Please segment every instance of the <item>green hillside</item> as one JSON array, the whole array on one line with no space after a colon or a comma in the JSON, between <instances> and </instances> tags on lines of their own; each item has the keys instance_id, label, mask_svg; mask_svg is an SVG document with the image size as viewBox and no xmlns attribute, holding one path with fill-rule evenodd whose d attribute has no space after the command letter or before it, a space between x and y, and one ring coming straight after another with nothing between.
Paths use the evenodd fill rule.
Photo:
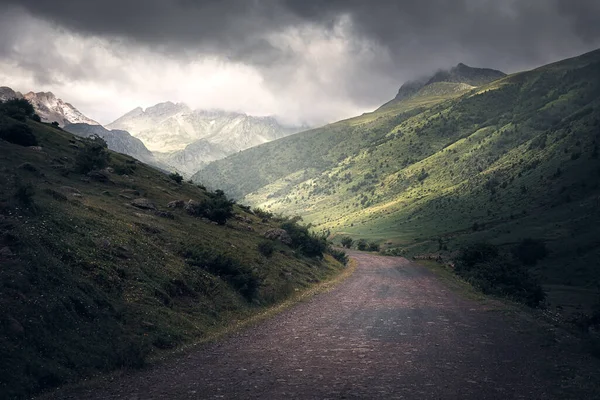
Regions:
<instances>
[{"instance_id":1,"label":"green hillside","mask_svg":"<svg viewBox=\"0 0 600 400\"><path fill-rule=\"evenodd\" d=\"M198 340L259 312L298 291L337 273L343 267L330 256L319 257L321 248L317 246L308 258L305 247L299 249L263 238L265 231L291 222L257 215L230 203L221 195L166 175L127 156L107 151L100 142L80 138L54 127L29 120L22 122L0 115L0 137L14 141L32 137L39 147L22 146L0 140L0 327L0 398L29 395L42 389L77 380L97 372L142 365L149 354ZM108 169L86 173L85 169L98 169L105 154L109 154ZM189 211L180 206L191 199L197 202ZM184 200L170 208L168 202ZM306 240L298 227L299 240Z\"/></svg>"},{"instance_id":2,"label":"green hillside","mask_svg":"<svg viewBox=\"0 0 600 400\"><path fill-rule=\"evenodd\" d=\"M457 82L434 82L437 88L425 86L400 101L389 103L375 112L263 145L209 165L194 177L216 186L245 202L277 212L301 215L318 229L329 230L333 236L343 234L381 241L388 250L407 255L436 252L442 247L450 253L468 242L486 240L501 245L512 244L527 236L545 240L551 256L538 265L538 272L547 284L581 286L594 291L600 283L599 200L600 161L597 154L600 137L600 50L578 57L503 78L467 91L439 89L440 85L456 89Z\"/></svg>"}]
</instances>

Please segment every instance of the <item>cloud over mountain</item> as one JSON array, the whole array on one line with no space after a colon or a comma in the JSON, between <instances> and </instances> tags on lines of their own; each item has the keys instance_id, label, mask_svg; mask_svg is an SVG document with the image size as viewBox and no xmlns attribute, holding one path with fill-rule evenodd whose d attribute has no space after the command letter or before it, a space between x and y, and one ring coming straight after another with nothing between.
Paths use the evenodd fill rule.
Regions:
<instances>
[{"instance_id":1,"label":"cloud over mountain","mask_svg":"<svg viewBox=\"0 0 600 400\"><path fill-rule=\"evenodd\" d=\"M88 115L105 122L140 104L146 106L167 100L186 102L196 108L225 108L260 115L276 114L295 123L322 123L374 108L391 98L404 81L459 63L513 72L583 52L600 46L600 29L594 17L600 15L600 6L596 1L534 0L525 2L512 0L408 1L377 0L370 2L356 0L306 1L281 0L167 1L108 0L101 3L88 1L1 0L5 10L0 17L0 80L20 90L53 90L77 103Z\"/></svg>"}]
</instances>

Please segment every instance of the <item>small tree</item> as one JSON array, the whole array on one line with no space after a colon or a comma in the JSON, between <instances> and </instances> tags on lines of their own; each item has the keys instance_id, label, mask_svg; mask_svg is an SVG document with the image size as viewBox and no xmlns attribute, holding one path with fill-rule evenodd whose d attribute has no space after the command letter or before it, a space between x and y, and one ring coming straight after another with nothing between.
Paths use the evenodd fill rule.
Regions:
<instances>
[{"instance_id":1,"label":"small tree","mask_svg":"<svg viewBox=\"0 0 600 400\"><path fill-rule=\"evenodd\" d=\"M0 138L14 144L25 146L33 146L37 145L37 140L30 128L27 124L6 118L7 119L0 119Z\"/></svg>"},{"instance_id":2,"label":"small tree","mask_svg":"<svg viewBox=\"0 0 600 400\"><path fill-rule=\"evenodd\" d=\"M258 244L258 249L260 253L266 257L271 257L275 249L275 247L272 241L263 241Z\"/></svg>"},{"instance_id":3,"label":"small tree","mask_svg":"<svg viewBox=\"0 0 600 400\"><path fill-rule=\"evenodd\" d=\"M351 238L346 236L342 238L341 243L344 248L351 248L354 242Z\"/></svg>"},{"instance_id":4,"label":"small tree","mask_svg":"<svg viewBox=\"0 0 600 400\"><path fill-rule=\"evenodd\" d=\"M176 182L177 184L181 184L181 183L183 180L183 176L176 172L169 174L169 178Z\"/></svg>"},{"instance_id":5,"label":"small tree","mask_svg":"<svg viewBox=\"0 0 600 400\"><path fill-rule=\"evenodd\" d=\"M367 243L365 239L360 239L357 243L357 248L359 251L363 251L367 249Z\"/></svg>"},{"instance_id":6,"label":"small tree","mask_svg":"<svg viewBox=\"0 0 600 400\"><path fill-rule=\"evenodd\" d=\"M100 137L96 135L93 135L88 138L84 139L84 147L78 152L75 162L76 171L82 173L87 173L93 170L96 170L104 168L108 165L110 154L108 150L106 142Z\"/></svg>"},{"instance_id":7,"label":"small tree","mask_svg":"<svg viewBox=\"0 0 600 400\"><path fill-rule=\"evenodd\" d=\"M377 252L381 249L380 248L379 244L375 242L372 242L368 244L368 250L372 252Z\"/></svg>"},{"instance_id":8,"label":"small tree","mask_svg":"<svg viewBox=\"0 0 600 400\"><path fill-rule=\"evenodd\" d=\"M524 264L530 266L534 265L540 260L546 257L547 253L547 250L544 242L540 240L530 238L526 238L521 241L513 251L514 256Z\"/></svg>"},{"instance_id":9,"label":"small tree","mask_svg":"<svg viewBox=\"0 0 600 400\"><path fill-rule=\"evenodd\" d=\"M11 99L0 103L0 113L19 121L25 122L26 118L32 118L36 115L33 106L25 99Z\"/></svg>"}]
</instances>

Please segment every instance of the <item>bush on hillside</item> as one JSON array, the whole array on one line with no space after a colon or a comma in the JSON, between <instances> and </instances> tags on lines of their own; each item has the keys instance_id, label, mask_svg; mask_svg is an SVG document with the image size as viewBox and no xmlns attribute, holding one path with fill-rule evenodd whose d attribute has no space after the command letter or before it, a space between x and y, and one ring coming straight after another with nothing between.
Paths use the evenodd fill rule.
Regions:
<instances>
[{"instance_id":1,"label":"bush on hillside","mask_svg":"<svg viewBox=\"0 0 600 400\"><path fill-rule=\"evenodd\" d=\"M11 99L6 101L0 102L0 114L5 115L18 121L25 122L27 118L32 118L33 120L36 116L38 120L40 118L35 113L33 106L25 99Z\"/></svg>"},{"instance_id":2,"label":"bush on hillside","mask_svg":"<svg viewBox=\"0 0 600 400\"><path fill-rule=\"evenodd\" d=\"M101 137L94 135L84 139L84 146L79 151L76 157L75 166L76 171L80 173L87 173L94 170L99 170L105 168L108 164L110 156L106 142Z\"/></svg>"},{"instance_id":3,"label":"bush on hillside","mask_svg":"<svg viewBox=\"0 0 600 400\"><path fill-rule=\"evenodd\" d=\"M380 249L380 247L378 243L374 242L370 242L368 245L368 251L374 252L378 252Z\"/></svg>"},{"instance_id":4,"label":"bush on hillside","mask_svg":"<svg viewBox=\"0 0 600 400\"><path fill-rule=\"evenodd\" d=\"M531 266L535 265L537 261L541 260L547 256L547 251L546 246L544 242L538 239L526 238L521 241L516 247L513 251L514 256L525 265Z\"/></svg>"},{"instance_id":5,"label":"bush on hillside","mask_svg":"<svg viewBox=\"0 0 600 400\"><path fill-rule=\"evenodd\" d=\"M0 138L11 143L23 146L37 146L37 140L30 127L24 123L13 120L2 118L4 119L0 119Z\"/></svg>"},{"instance_id":6,"label":"bush on hillside","mask_svg":"<svg viewBox=\"0 0 600 400\"><path fill-rule=\"evenodd\" d=\"M227 198L223 191L218 190L213 193L207 193L208 197L200 202L196 202L186 205L186 209L189 214L199 217L204 217L223 226L228 219L234 215L233 209L234 201Z\"/></svg>"},{"instance_id":7,"label":"bush on hillside","mask_svg":"<svg viewBox=\"0 0 600 400\"><path fill-rule=\"evenodd\" d=\"M351 248L354 242L350 237L343 237L341 241L342 246L345 248Z\"/></svg>"},{"instance_id":8,"label":"bush on hillside","mask_svg":"<svg viewBox=\"0 0 600 400\"><path fill-rule=\"evenodd\" d=\"M181 184L181 183L183 180L183 176L176 172L169 174L169 178L176 182L177 184Z\"/></svg>"},{"instance_id":9,"label":"bush on hillside","mask_svg":"<svg viewBox=\"0 0 600 400\"><path fill-rule=\"evenodd\" d=\"M206 249L198 247L193 248L187 249L182 253L189 265L201 268L221 278L227 282L248 301L255 299L261 284L261 280L254 271L243 265L237 260L227 255L218 253L211 249Z\"/></svg>"},{"instance_id":10,"label":"bush on hillside","mask_svg":"<svg viewBox=\"0 0 600 400\"><path fill-rule=\"evenodd\" d=\"M367 249L368 245L365 239L359 239L357 243L357 249L360 251L364 251Z\"/></svg>"},{"instance_id":11,"label":"bush on hillside","mask_svg":"<svg viewBox=\"0 0 600 400\"><path fill-rule=\"evenodd\" d=\"M266 211L260 208L254 208L253 211L253 213L264 221L270 220L274 216L273 213Z\"/></svg>"},{"instance_id":12,"label":"bush on hillside","mask_svg":"<svg viewBox=\"0 0 600 400\"><path fill-rule=\"evenodd\" d=\"M257 247L259 252L266 257L271 257L275 249L275 247L272 241L264 241L259 243Z\"/></svg>"},{"instance_id":13,"label":"bush on hillside","mask_svg":"<svg viewBox=\"0 0 600 400\"><path fill-rule=\"evenodd\" d=\"M455 264L455 272L484 293L510 298L532 307L538 306L545 298L545 294L538 280L530 274L526 267L506 254L502 254L496 246L486 243L479 243L462 248Z\"/></svg>"},{"instance_id":14,"label":"bush on hillside","mask_svg":"<svg viewBox=\"0 0 600 400\"><path fill-rule=\"evenodd\" d=\"M34 206L34 202L33 198L35 193L35 189L31 183L24 184L20 182L16 182L16 190L14 196L14 198L18 201L20 205L27 208L31 208Z\"/></svg>"},{"instance_id":15,"label":"bush on hillside","mask_svg":"<svg viewBox=\"0 0 600 400\"><path fill-rule=\"evenodd\" d=\"M287 231L291 238L292 242L292 246L308 257L316 257L321 258L327 249L327 242L325 237L309 232L310 226L301 226L293 218L292 220L287 220L282 223L280 227L286 231Z\"/></svg>"},{"instance_id":16,"label":"bush on hillside","mask_svg":"<svg viewBox=\"0 0 600 400\"><path fill-rule=\"evenodd\" d=\"M331 248L328 248L328 253L332 255L335 259L344 265L347 265L349 259L346 253L343 251Z\"/></svg>"}]
</instances>

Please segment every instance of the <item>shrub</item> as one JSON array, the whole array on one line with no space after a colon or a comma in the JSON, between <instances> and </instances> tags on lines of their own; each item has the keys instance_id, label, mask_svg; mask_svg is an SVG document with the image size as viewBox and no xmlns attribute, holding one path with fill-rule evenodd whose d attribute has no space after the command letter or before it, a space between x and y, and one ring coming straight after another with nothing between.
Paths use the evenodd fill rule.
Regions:
<instances>
[{"instance_id":1,"label":"shrub","mask_svg":"<svg viewBox=\"0 0 600 400\"><path fill-rule=\"evenodd\" d=\"M2 114L17 120L20 121L25 122L26 118L34 118L34 116L37 116L33 107L26 99L11 99L0 103L0 114Z\"/></svg>"},{"instance_id":2,"label":"shrub","mask_svg":"<svg viewBox=\"0 0 600 400\"><path fill-rule=\"evenodd\" d=\"M367 249L367 243L365 239L360 239L357 243L357 248L359 251L363 251Z\"/></svg>"},{"instance_id":3,"label":"shrub","mask_svg":"<svg viewBox=\"0 0 600 400\"><path fill-rule=\"evenodd\" d=\"M344 248L351 248L354 242L351 238L346 236L342 238L341 243Z\"/></svg>"},{"instance_id":4,"label":"shrub","mask_svg":"<svg viewBox=\"0 0 600 400\"><path fill-rule=\"evenodd\" d=\"M214 250L195 247L194 248L185 250L183 254L188 264L205 270L220 277L227 282L250 302L257 296L261 281L254 271L244 266L235 259L227 255L215 252Z\"/></svg>"},{"instance_id":5,"label":"shrub","mask_svg":"<svg viewBox=\"0 0 600 400\"><path fill-rule=\"evenodd\" d=\"M261 254L267 257L269 257L273 254L275 247L272 241L264 241L258 244L258 249Z\"/></svg>"},{"instance_id":6,"label":"shrub","mask_svg":"<svg viewBox=\"0 0 600 400\"><path fill-rule=\"evenodd\" d=\"M264 220L269 220L274 217L273 213L266 211L260 208L254 208L253 211L255 215Z\"/></svg>"},{"instance_id":7,"label":"shrub","mask_svg":"<svg viewBox=\"0 0 600 400\"><path fill-rule=\"evenodd\" d=\"M310 232L309 231L310 226L302 226L296 223L295 220L287 220L281 224L281 228L287 231L292 240L292 247L296 248L303 254L309 257L321 257L327 248L327 243L325 237L316 235Z\"/></svg>"},{"instance_id":8,"label":"shrub","mask_svg":"<svg viewBox=\"0 0 600 400\"><path fill-rule=\"evenodd\" d=\"M530 266L534 265L540 260L546 257L547 253L546 245L543 241L535 239L530 238L526 238L521 241L513 251L514 256L524 264Z\"/></svg>"},{"instance_id":9,"label":"shrub","mask_svg":"<svg viewBox=\"0 0 600 400\"><path fill-rule=\"evenodd\" d=\"M375 242L372 242L368 244L368 250L372 252L377 252L381 249L380 248L379 244Z\"/></svg>"},{"instance_id":10,"label":"shrub","mask_svg":"<svg viewBox=\"0 0 600 400\"><path fill-rule=\"evenodd\" d=\"M477 243L475 244L461 248L457 262L457 269L460 267L471 268L478 263L486 262L495 258L498 256L499 252L497 247L488 243Z\"/></svg>"},{"instance_id":11,"label":"shrub","mask_svg":"<svg viewBox=\"0 0 600 400\"><path fill-rule=\"evenodd\" d=\"M34 187L29 183L27 184L17 183L17 187L14 196L17 201L22 205L26 207L30 207L34 204L33 197L35 193Z\"/></svg>"},{"instance_id":12,"label":"shrub","mask_svg":"<svg viewBox=\"0 0 600 400\"><path fill-rule=\"evenodd\" d=\"M36 138L32 132L30 127L24 123L2 118L0 121L0 138L11 143L23 146L34 146L38 144Z\"/></svg>"},{"instance_id":13,"label":"shrub","mask_svg":"<svg viewBox=\"0 0 600 400\"><path fill-rule=\"evenodd\" d=\"M81 173L87 173L93 170L98 170L104 168L108 165L110 154L108 150L106 142L100 136L94 135L84 139L84 145L80 150L76 157L75 164L75 169Z\"/></svg>"},{"instance_id":14,"label":"shrub","mask_svg":"<svg viewBox=\"0 0 600 400\"><path fill-rule=\"evenodd\" d=\"M344 265L347 265L349 259L346 253L343 251L330 248L328 251L334 258Z\"/></svg>"},{"instance_id":15,"label":"shrub","mask_svg":"<svg viewBox=\"0 0 600 400\"><path fill-rule=\"evenodd\" d=\"M116 174L121 175L133 175L137 167L135 164L128 163L124 164L122 163L118 163L113 165L113 168Z\"/></svg>"},{"instance_id":16,"label":"shrub","mask_svg":"<svg viewBox=\"0 0 600 400\"><path fill-rule=\"evenodd\" d=\"M169 174L169 178L176 182L177 184L181 184L183 180L183 176L176 172Z\"/></svg>"},{"instance_id":17,"label":"shrub","mask_svg":"<svg viewBox=\"0 0 600 400\"><path fill-rule=\"evenodd\" d=\"M233 207L234 201L228 199L222 191L218 190L214 193L208 193L208 198L192 205L187 205L187 211L192 215L200 217L205 217L212 221L217 223L220 225L224 225L228 219L233 216Z\"/></svg>"},{"instance_id":18,"label":"shrub","mask_svg":"<svg viewBox=\"0 0 600 400\"><path fill-rule=\"evenodd\" d=\"M484 293L511 298L532 307L538 306L545 298L545 294L538 280L531 275L525 266L510 258L508 254L501 254L496 246L486 243L478 243L462 249L456 261L455 272Z\"/></svg>"}]
</instances>

